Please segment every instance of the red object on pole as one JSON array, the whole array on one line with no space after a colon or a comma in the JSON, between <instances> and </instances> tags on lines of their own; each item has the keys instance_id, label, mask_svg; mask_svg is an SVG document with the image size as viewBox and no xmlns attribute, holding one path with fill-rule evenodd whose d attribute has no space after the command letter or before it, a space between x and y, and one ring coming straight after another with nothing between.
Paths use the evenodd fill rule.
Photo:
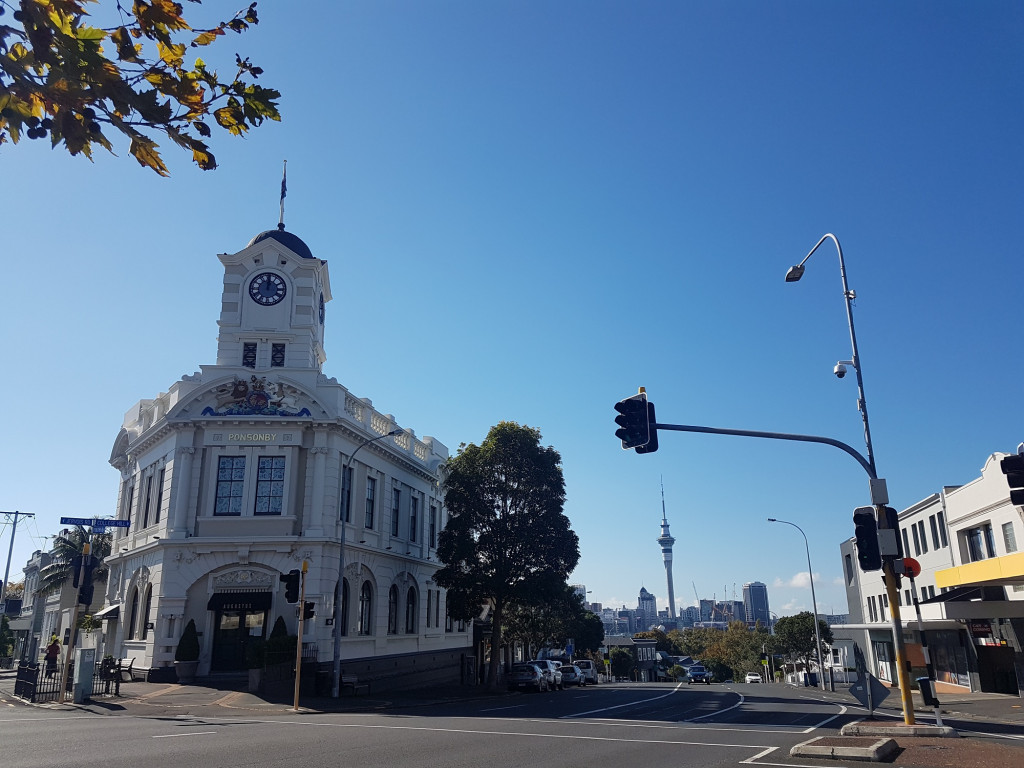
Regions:
<instances>
[{"instance_id":1,"label":"red object on pole","mask_svg":"<svg viewBox=\"0 0 1024 768\"><path fill-rule=\"evenodd\" d=\"M921 564L915 559L907 556L903 561L906 574L909 578L915 578L919 576L921 572Z\"/></svg>"}]
</instances>

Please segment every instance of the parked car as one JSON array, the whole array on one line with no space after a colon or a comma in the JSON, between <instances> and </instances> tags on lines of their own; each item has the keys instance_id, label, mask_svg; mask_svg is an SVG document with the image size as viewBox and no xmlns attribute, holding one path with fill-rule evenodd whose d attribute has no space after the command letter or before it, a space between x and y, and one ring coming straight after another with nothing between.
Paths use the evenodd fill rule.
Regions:
<instances>
[{"instance_id":1,"label":"parked car","mask_svg":"<svg viewBox=\"0 0 1024 768\"><path fill-rule=\"evenodd\" d=\"M522 689L540 691L550 690L550 686L547 678L540 667L531 663L514 663L511 668L507 682L508 689L512 691Z\"/></svg>"},{"instance_id":2,"label":"parked car","mask_svg":"<svg viewBox=\"0 0 1024 768\"><path fill-rule=\"evenodd\" d=\"M586 680L580 667L576 664L562 664L560 668L563 686L574 685L581 687L585 686Z\"/></svg>"},{"instance_id":3,"label":"parked car","mask_svg":"<svg viewBox=\"0 0 1024 768\"><path fill-rule=\"evenodd\" d=\"M587 684L598 684L598 671L596 666L593 661L586 659L582 659L575 662L576 665L581 671Z\"/></svg>"},{"instance_id":4,"label":"parked car","mask_svg":"<svg viewBox=\"0 0 1024 768\"><path fill-rule=\"evenodd\" d=\"M744 683L762 683L762 679L760 675L756 673L746 673Z\"/></svg>"},{"instance_id":5,"label":"parked car","mask_svg":"<svg viewBox=\"0 0 1024 768\"><path fill-rule=\"evenodd\" d=\"M540 668L546 679L551 689L563 689L563 679L557 663L550 660L531 660L527 663L536 665Z\"/></svg>"},{"instance_id":6,"label":"parked car","mask_svg":"<svg viewBox=\"0 0 1024 768\"><path fill-rule=\"evenodd\" d=\"M712 674L703 665L697 664L693 664L687 671L689 685L695 682L702 682L708 685L711 683Z\"/></svg>"}]
</instances>

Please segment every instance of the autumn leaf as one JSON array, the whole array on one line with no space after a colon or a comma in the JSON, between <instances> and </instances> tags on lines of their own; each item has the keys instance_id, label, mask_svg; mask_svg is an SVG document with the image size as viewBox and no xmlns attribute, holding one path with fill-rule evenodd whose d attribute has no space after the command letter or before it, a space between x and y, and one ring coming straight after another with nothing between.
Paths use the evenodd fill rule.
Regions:
<instances>
[{"instance_id":1,"label":"autumn leaf","mask_svg":"<svg viewBox=\"0 0 1024 768\"><path fill-rule=\"evenodd\" d=\"M140 134L132 139L131 145L129 150L130 154L136 158L139 163L145 167L149 167L162 176L169 176L167 169L160 156L156 151L157 144L151 140L145 137Z\"/></svg>"}]
</instances>

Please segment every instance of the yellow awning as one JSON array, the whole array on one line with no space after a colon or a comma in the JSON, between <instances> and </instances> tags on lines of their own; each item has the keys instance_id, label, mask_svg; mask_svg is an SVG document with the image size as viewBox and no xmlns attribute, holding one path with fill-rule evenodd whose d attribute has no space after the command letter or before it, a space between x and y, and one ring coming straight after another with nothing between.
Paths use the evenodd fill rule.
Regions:
<instances>
[{"instance_id":1,"label":"yellow awning","mask_svg":"<svg viewBox=\"0 0 1024 768\"><path fill-rule=\"evenodd\" d=\"M1024 584L1024 552L975 562L935 572L936 587L949 588L971 585L1007 586L1017 584Z\"/></svg>"}]
</instances>

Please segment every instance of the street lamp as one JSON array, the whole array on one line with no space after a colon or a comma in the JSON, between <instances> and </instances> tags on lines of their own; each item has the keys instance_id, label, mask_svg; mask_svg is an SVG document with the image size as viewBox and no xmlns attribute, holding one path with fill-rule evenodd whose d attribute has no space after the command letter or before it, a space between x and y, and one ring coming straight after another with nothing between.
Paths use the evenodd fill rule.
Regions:
<instances>
[{"instance_id":1,"label":"street lamp","mask_svg":"<svg viewBox=\"0 0 1024 768\"><path fill-rule=\"evenodd\" d=\"M846 374L846 366L852 366L856 374L858 390L858 408L862 417L867 454L867 469L871 479L872 503L876 508L876 517L882 526L888 527L888 516L882 512L888 500L883 481L878 478L875 463L863 385L862 368L859 356L854 326L852 305L857 293L849 289L841 246L835 235L826 233L797 266L790 267L786 275L786 282L796 282L803 276L805 263L827 239L831 239L837 248L852 351L851 361L839 361L834 369L835 376L842 378ZM896 572L893 568L892 558L883 558L883 578L891 612L894 649L905 724L912 726L915 722L912 697L905 661L906 656L902 630ZM900 535L897 529L894 535Z\"/></svg>"},{"instance_id":2,"label":"street lamp","mask_svg":"<svg viewBox=\"0 0 1024 768\"><path fill-rule=\"evenodd\" d=\"M812 606L814 614L814 628L815 632L817 656L819 669L819 684L822 690L826 690L824 679L824 669L821 648L821 644L820 631L818 623L818 615L813 578L813 572L812 568L808 542L806 535L802 528L794 523L788 521L772 518L767 518L768 522L777 522L787 524L793 526L803 535L805 542L805 548L807 555L808 567L812 597Z\"/></svg>"},{"instance_id":3,"label":"street lamp","mask_svg":"<svg viewBox=\"0 0 1024 768\"><path fill-rule=\"evenodd\" d=\"M345 564L346 522L343 516L339 522L341 527L339 561L339 576L336 589L332 622L334 626L334 649L332 683L332 698L338 698L340 694L341 656L341 634L343 619L342 609L343 585L343 576ZM342 466L340 482L343 490L348 468L355 456L363 447L377 441L404 433L404 429L396 428L386 433L363 440L346 460ZM351 499L346 497L346 513L351 513ZM348 491L349 495L352 489L350 485Z\"/></svg>"}]
</instances>

